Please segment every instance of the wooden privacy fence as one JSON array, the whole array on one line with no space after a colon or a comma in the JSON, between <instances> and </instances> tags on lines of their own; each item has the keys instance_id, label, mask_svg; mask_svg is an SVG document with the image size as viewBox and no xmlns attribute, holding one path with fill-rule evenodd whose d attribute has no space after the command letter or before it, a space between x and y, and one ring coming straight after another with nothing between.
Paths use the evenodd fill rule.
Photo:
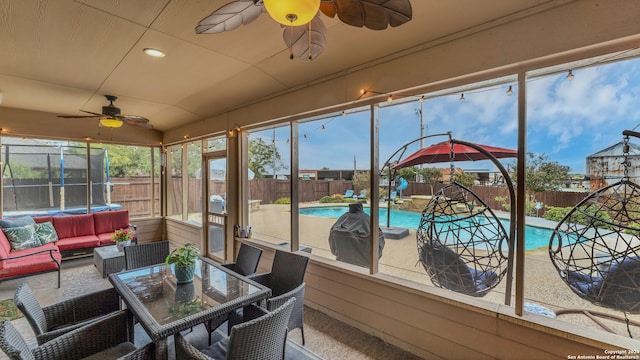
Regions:
<instances>
[{"instance_id":1,"label":"wooden privacy fence","mask_svg":"<svg viewBox=\"0 0 640 360\"><path fill-rule=\"evenodd\" d=\"M153 187L149 177L139 178L112 178L111 203L119 204L129 211L131 217L151 216L151 198L155 203L155 210L158 215L160 208L160 184L157 178ZM3 187L3 210L8 211L16 210L16 202L20 210L52 208L59 207L59 188L31 179L16 179L13 185L5 179ZM350 189L357 195L362 189L354 188L352 180L300 180L299 185L299 198L301 202L311 202L320 200L324 196L343 194ZM290 198L290 180L266 179L249 180L249 195L252 200L261 200L263 204L275 203L280 198ZM551 191L530 194L534 200L542 202L544 206L565 207L572 207L588 195L584 192L571 192ZM493 209L504 210L501 202L495 199L499 197L505 198L508 205L509 193L505 187L493 187L475 186L471 189ZM188 212L201 212L202 186L202 179L189 179L187 196ZM181 213L182 203L182 183L180 178L172 178L168 199L169 213ZM68 202L72 199L82 206L86 200L86 185L69 183L65 190ZM431 186L425 183L409 182L407 188L401 191L403 197L414 195L432 195ZM222 181L211 181L209 187L211 194L226 194L226 183ZM436 184L432 191L437 192L444 184ZM102 185L95 185L93 191L101 191ZM544 215L544 207L539 211L539 216ZM389 188L384 187L385 192Z\"/></svg>"},{"instance_id":2,"label":"wooden privacy fence","mask_svg":"<svg viewBox=\"0 0 640 360\"><path fill-rule=\"evenodd\" d=\"M346 190L352 189L357 195L361 189L354 189L353 182L349 180L304 180L299 182L299 197L301 202L308 202L317 201L323 197L338 194L344 194ZM278 198L290 198L290 184L289 180L256 179L249 181L250 197L255 200L261 200L264 204L274 203ZM571 207L575 205L587 196L587 192L574 192L551 191L528 194L535 200L542 202L544 206L565 207ZM509 190L505 187L496 187L474 186L471 190L485 201L490 208L497 210L505 210L501 202L495 199L501 197L506 198L506 204L509 204ZM408 197L412 195L432 195L431 186L426 183L409 182L407 188L401 191L403 197ZM435 184L433 188L433 193L439 191L443 184ZM544 214L544 207L539 212L540 217ZM389 189L385 186L384 191Z\"/></svg>"}]
</instances>

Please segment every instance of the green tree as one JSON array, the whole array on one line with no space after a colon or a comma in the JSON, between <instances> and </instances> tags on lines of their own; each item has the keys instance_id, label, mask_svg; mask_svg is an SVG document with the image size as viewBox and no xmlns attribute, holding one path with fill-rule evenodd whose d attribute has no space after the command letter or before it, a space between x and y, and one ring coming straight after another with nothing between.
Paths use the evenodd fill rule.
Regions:
<instances>
[{"instance_id":1,"label":"green tree","mask_svg":"<svg viewBox=\"0 0 640 360\"><path fill-rule=\"evenodd\" d=\"M281 156L275 144L268 144L260 138L249 140L248 149L248 166L255 174L255 178L262 178L269 173L276 173L280 170L287 168L282 161Z\"/></svg>"},{"instance_id":2,"label":"green tree","mask_svg":"<svg viewBox=\"0 0 640 360\"><path fill-rule=\"evenodd\" d=\"M408 181L415 181L416 175L419 169L415 166L411 166L413 167L402 168L397 170L396 173L396 181L401 177Z\"/></svg>"},{"instance_id":3,"label":"green tree","mask_svg":"<svg viewBox=\"0 0 640 360\"><path fill-rule=\"evenodd\" d=\"M151 172L151 152L149 147L141 146L132 146L105 144L91 144L92 149L107 149L109 158L109 169L111 177L122 177L145 176L149 176ZM156 158L156 163L160 160Z\"/></svg>"},{"instance_id":4,"label":"green tree","mask_svg":"<svg viewBox=\"0 0 640 360\"><path fill-rule=\"evenodd\" d=\"M370 173L368 172L358 172L354 175L353 180L353 185L355 190L357 195L360 190L366 190L368 195L369 193L370 195Z\"/></svg>"},{"instance_id":5,"label":"green tree","mask_svg":"<svg viewBox=\"0 0 640 360\"><path fill-rule=\"evenodd\" d=\"M569 176L569 166L560 165L558 162L550 161L547 155L543 154L539 155L532 154L528 154L526 161L526 178L525 185L527 190L531 192L539 192L550 191L562 186ZM517 182L517 174L515 170L515 165L511 165L509 170L512 178Z\"/></svg>"},{"instance_id":6,"label":"green tree","mask_svg":"<svg viewBox=\"0 0 640 360\"><path fill-rule=\"evenodd\" d=\"M474 174L472 174L461 172L460 173L456 172L453 176L453 181L454 181L458 183L467 187L469 187L473 186L478 177Z\"/></svg>"},{"instance_id":7,"label":"green tree","mask_svg":"<svg viewBox=\"0 0 640 360\"><path fill-rule=\"evenodd\" d=\"M420 170L420 174L421 174L425 183L429 184L431 190L431 194L433 194L435 184L442 182L443 178L443 174L441 170L434 167L429 168L424 168Z\"/></svg>"}]
</instances>

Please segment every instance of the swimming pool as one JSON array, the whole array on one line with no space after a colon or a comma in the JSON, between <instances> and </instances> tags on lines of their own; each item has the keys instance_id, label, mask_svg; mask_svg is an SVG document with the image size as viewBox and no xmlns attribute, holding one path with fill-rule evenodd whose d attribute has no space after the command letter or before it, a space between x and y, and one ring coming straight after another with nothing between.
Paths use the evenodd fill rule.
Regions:
<instances>
[{"instance_id":1,"label":"swimming pool","mask_svg":"<svg viewBox=\"0 0 640 360\"><path fill-rule=\"evenodd\" d=\"M530 250L542 247L548 247L553 230L545 228L527 225L525 228L525 250ZM390 219L390 226L396 227L400 227L417 230L421 219L421 213L392 209ZM311 207L299 209L299 214L304 215L337 218L348 211L348 207L335 206L329 207ZM387 208L379 208L380 225L386 225L387 215ZM506 219L500 219L507 233L509 232L510 221ZM370 214L370 208L364 208L365 213Z\"/></svg>"}]
</instances>

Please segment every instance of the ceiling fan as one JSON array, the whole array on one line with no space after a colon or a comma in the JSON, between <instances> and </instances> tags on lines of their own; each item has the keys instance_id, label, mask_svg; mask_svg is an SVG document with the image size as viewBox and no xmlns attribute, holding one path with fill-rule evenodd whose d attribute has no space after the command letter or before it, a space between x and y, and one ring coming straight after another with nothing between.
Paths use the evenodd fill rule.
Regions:
<instances>
[{"instance_id":1,"label":"ceiling fan","mask_svg":"<svg viewBox=\"0 0 640 360\"><path fill-rule=\"evenodd\" d=\"M153 128L148 119L141 116L133 115L127 115L121 114L121 110L113 104L117 99L117 97L112 95L104 95L109 102L109 105L103 106L102 109L102 113L97 113L83 110L79 110L85 113L92 114L90 115L80 115L76 116L72 115L59 115L56 117L65 118L100 118L100 125L106 127L118 128L124 124L141 127L149 129Z\"/></svg>"},{"instance_id":2,"label":"ceiling fan","mask_svg":"<svg viewBox=\"0 0 640 360\"><path fill-rule=\"evenodd\" d=\"M237 0L227 3L199 22L195 29L197 34L210 34L233 30L241 26L252 22L265 12L284 27L283 39L290 50L290 59L299 58L303 60L311 60L320 55L324 48L326 28L319 16L320 12L332 18L337 15L342 22L355 27L364 27L374 30L385 30L388 26L395 27L412 20L412 10L410 0Z\"/></svg>"}]
</instances>

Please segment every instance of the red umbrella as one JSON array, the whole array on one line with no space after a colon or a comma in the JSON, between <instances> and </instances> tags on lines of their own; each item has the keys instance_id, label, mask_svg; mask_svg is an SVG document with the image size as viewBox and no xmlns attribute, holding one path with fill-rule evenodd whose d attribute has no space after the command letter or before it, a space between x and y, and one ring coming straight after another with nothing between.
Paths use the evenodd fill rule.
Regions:
<instances>
[{"instance_id":1,"label":"red umbrella","mask_svg":"<svg viewBox=\"0 0 640 360\"><path fill-rule=\"evenodd\" d=\"M452 145L448 140L419 150L392 167L395 170L411 166L428 163L434 163L447 162L451 161L450 156L452 149ZM485 160L489 159L486 155L474 148L463 144L453 143L453 161L472 161ZM495 147L486 145L474 144L490 153L496 158L513 158L517 157L517 151L509 149Z\"/></svg>"}]
</instances>

